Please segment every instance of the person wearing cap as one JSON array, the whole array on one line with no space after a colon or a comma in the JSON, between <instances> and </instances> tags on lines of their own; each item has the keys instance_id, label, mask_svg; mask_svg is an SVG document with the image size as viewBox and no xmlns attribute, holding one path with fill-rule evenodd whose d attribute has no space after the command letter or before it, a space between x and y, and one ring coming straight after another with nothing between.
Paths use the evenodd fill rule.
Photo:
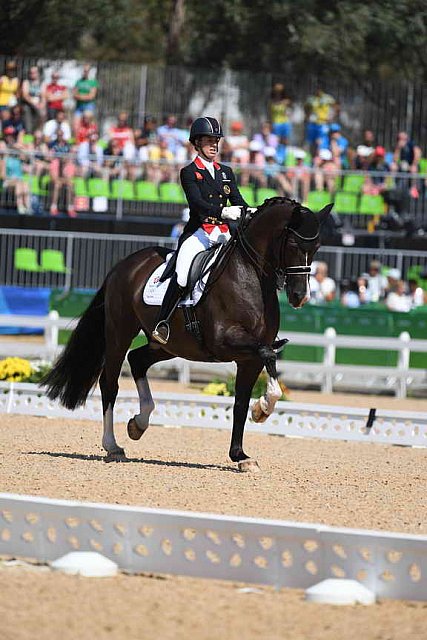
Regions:
<instances>
[{"instance_id":1,"label":"person wearing cap","mask_svg":"<svg viewBox=\"0 0 427 640\"><path fill-rule=\"evenodd\" d=\"M51 77L51 81L43 87L43 94L47 110L47 120L54 120L58 111L64 111L64 102L68 96L68 91L66 86L60 83L60 75L58 71L53 71Z\"/></svg>"},{"instance_id":2,"label":"person wearing cap","mask_svg":"<svg viewBox=\"0 0 427 640\"><path fill-rule=\"evenodd\" d=\"M0 78L0 111L8 109L14 106L18 103L18 97L20 84L17 75L17 66L15 61L11 60L5 63L5 72Z\"/></svg>"},{"instance_id":3,"label":"person wearing cap","mask_svg":"<svg viewBox=\"0 0 427 640\"><path fill-rule=\"evenodd\" d=\"M387 279L381 272L381 263L377 260L372 260L369 265L368 272L367 274L361 274L366 277L371 302L377 302L381 300L385 297L385 293L388 285Z\"/></svg>"},{"instance_id":4,"label":"person wearing cap","mask_svg":"<svg viewBox=\"0 0 427 640\"><path fill-rule=\"evenodd\" d=\"M332 123L329 128L330 134L330 149L337 167L341 169L348 169L349 167L348 153L349 141L341 134L341 126L336 123Z\"/></svg>"},{"instance_id":5,"label":"person wearing cap","mask_svg":"<svg viewBox=\"0 0 427 640\"><path fill-rule=\"evenodd\" d=\"M175 266L175 272L172 276L161 307L157 323L152 334L153 339L165 345L168 341L170 330L169 321L186 288L189 268L196 254L218 243L223 243L230 239L228 222L239 219L243 209L248 207L239 191L233 171L229 166L223 165L215 161L218 151L218 145L223 133L220 123L214 117L200 117L192 122L189 138L197 153L195 159L188 165L181 169L180 180L189 205L189 219L179 240ZM169 268L163 276L169 275Z\"/></svg>"},{"instance_id":6,"label":"person wearing cap","mask_svg":"<svg viewBox=\"0 0 427 640\"><path fill-rule=\"evenodd\" d=\"M328 193L334 193L336 189L337 166L334 161L332 153L330 149L320 149L318 153L314 158L313 164L315 168L314 175L315 189L318 190L323 191L326 185Z\"/></svg>"}]
</instances>

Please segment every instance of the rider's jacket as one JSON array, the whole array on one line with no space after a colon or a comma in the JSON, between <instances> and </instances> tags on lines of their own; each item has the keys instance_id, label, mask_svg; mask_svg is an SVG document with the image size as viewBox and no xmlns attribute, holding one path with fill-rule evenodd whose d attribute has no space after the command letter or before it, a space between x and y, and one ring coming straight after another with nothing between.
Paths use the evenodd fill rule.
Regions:
<instances>
[{"instance_id":1,"label":"rider's jacket","mask_svg":"<svg viewBox=\"0 0 427 640\"><path fill-rule=\"evenodd\" d=\"M209 171L197 156L195 160L181 170L180 175L181 183L187 198L190 210L190 218L183 231L180 242L196 231L203 223L214 224L220 224L222 220L221 216L222 208L229 203L233 205L248 206L239 192L234 174L231 168L225 165L214 162L215 178L212 177Z\"/></svg>"}]
</instances>

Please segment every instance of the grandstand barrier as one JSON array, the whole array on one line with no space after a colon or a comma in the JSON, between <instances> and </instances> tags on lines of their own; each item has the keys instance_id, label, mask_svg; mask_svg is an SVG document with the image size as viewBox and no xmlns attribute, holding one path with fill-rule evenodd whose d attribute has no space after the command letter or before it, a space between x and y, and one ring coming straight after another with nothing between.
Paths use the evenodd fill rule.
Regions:
<instances>
[{"instance_id":1,"label":"grandstand barrier","mask_svg":"<svg viewBox=\"0 0 427 640\"><path fill-rule=\"evenodd\" d=\"M320 347L324 350L323 362L317 363L279 360L278 369L285 379L292 373L301 379L307 378L318 385L323 392L329 393L335 388L337 380L349 375L354 377L352 384L359 388L366 389L377 392L385 386L385 390L394 392L397 397L406 397L409 385L419 384L427 384L426 370L409 368L411 351L427 354L427 340L412 340L406 331L397 338L338 336L334 328L328 327L323 334L297 333L288 332L279 334L279 337L286 337L296 345ZM61 318L57 311L51 311L47 317L0 315L0 326L40 327L44 329L44 343L0 342L0 352L2 356L19 356L53 360L61 350L59 335L59 329L73 330L78 320L69 318ZM188 383L202 374L227 376L234 372L234 365L229 363L197 363L179 359L154 365L153 369L159 371L178 371L179 380L184 383ZM393 350L399 352L397 365L388 367L357 365L340 365L336 363L337 346L352 349ZM384 379L380 386L379 379Z\"/></svg>"},{"instance_id":2,"label":"grandstand barrier","mask_svg":"<svg viewBox=\"0 0 427 640\"><path fill-rule=\"evenodd\" d=\"M3 493L0 497L0 555L31 558L41 562L50 562L72 551L98 551L117 563L120 569L130 573L172 574L266 585L305 589L327 578L344 578L357 580L379 598L427 600L427 583L426 536L330 527L325 525L250 518L106 504L88 503Z\"/></svg>"}]
</instances>

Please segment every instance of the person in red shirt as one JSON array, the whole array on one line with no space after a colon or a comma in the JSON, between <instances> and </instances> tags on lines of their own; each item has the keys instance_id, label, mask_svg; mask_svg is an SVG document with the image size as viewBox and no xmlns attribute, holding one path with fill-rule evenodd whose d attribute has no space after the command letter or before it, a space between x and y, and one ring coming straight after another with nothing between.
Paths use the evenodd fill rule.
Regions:
<instances>
[{"instance_id":1,"label":"person in red shirt","mask_svg":"<svg viewBox=\"0 0 427 640\"><path fill-rule=\"evenodd\" d=\"M68 96L68 92L67 87L59 82L60 76L58 72L54 71L51 77L51 82L44 87L43 93L45 102L47 106L47 120L55 119L56 113L64 110L64 100L66 100Z\"/></svg>"},{"instance_id":2,"label":"person in red shirt","mask_svg":"<svg viewBox=\"0 0 427 640\"><path fill-rule=\"evenodd\" d=\"M92 133L98 133L98 129L97 125L94 121L94 114L90 111L84 111L78 125L75 136L77 144L88 141Z\"/></svg>"},{"instance_id":3,"label":"person in red shirt","mask_svg":"<svg viewBox=\"0 0 427 640\"><path fill-rule=\"evenodd\" d=\"M134 146L135 143L134 138L134 134L132 129L128 123L128 115L125 111L118 114L117 124L110 127L109 131L109 135L110 141L117 141L121 150L123 150L126 145L130 145Z\"/></svg>"}]
</instances>

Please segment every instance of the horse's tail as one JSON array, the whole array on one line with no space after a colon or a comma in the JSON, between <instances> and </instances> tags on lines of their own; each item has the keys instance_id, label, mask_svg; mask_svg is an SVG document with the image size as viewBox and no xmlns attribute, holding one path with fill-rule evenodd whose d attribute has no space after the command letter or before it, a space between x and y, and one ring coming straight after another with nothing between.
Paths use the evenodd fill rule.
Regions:
<instances>
[{"instance_id":1,"label":"horse's tail","mask_svg":"<svg viewBox=\"0 0 427 640\"><path fill-rule=\"evenodd\" d=\"M105 350L104 295L104 283L79 321L64 350L49 373L41 380L40 385L47 388L46 395L52 400L59 398L62 405L69 409L73 410L77 407L83 405L89 393L99 379L104 363Z\"/></svg>"}]
</instances>

